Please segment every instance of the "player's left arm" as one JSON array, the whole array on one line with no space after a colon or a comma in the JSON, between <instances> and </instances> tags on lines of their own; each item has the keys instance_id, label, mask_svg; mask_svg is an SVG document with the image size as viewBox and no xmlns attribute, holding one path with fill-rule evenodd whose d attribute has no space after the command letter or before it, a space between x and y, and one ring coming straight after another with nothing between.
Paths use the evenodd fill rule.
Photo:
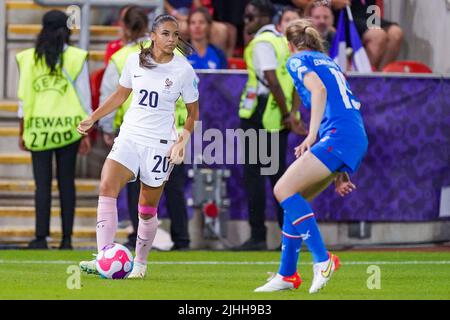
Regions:
<instances>
[{"instance_id":1,"label":"player's left arm","mask_svg":"<svg viewBox=\"0 0 450 320\"><path fill-rule=\"evenodd\" d=\"M195 123L199 118L199 105L198 101L196 101L192 103L186 103L186 108L188 113L187 116L183 131L178 140L178 141L183 143L186 144L190 137L194 129Z\"/></svg>"},{"instance_id":2,"label":"player's left arm","mask_svg":"<svg viewBox=\"0 0 450 320\"><path fill-rule=\"evenodd\" d=\"M291 109L289 117L284 120L285 124L287 122L290 124L286 126L291 128L290 129L290 130L295 133L301 136L307 136L308 132L304 123L301 119L297 119L297 114L299 111L300 102L300 98L298 93L295 87L294 86L292 97L292 109Z\"/></svg>"},{"instance_id":3,"label":"player's left arm","mask_svg":"<svg viewBox=\"0 0 450 320\"><path fill-rule=\"evenodd\" d=\"M305 139L302 144L295 148L295 155L298 157L308 150L310 150L312 145L315 143L319 130L320 124L322 120L325 109L327 98L327 92L326 88L324 84L318 75L313 70L304 75L303 80L304 85L311 93L311 116L308 136Z\"/></svg>"},{"instance_id":4,"label":"player's left arm","mask_svg":"<svg viewBox=\"0 0 450 320\"><path fill-rule=\"evenodd\" d=\"M170 163L179 164L183 161L185 148L190 136L194 129L195 123L199 118L199 93L198 86L199 80L193 68L189 65L183 78L184 79L181 91L181 96L185 102L188 114L186 120L183 131L176 142L172 146L168 154Z\"/></svg>"},{"instance_id":5,"label":"player's left arm","mask_svg":"<svg viewBox=\"0 0 450 320\"><path fill-rule=\"evenodd\" d=\"M185 152L185 148L195 127L195 123L199 118L199 105L198 101L190 103L186 103L186 107L188 113L184 127L182 132L178 139L169 151L169 162L175 164L179 164L183 161Z\"/></svg>"}]
</instances>

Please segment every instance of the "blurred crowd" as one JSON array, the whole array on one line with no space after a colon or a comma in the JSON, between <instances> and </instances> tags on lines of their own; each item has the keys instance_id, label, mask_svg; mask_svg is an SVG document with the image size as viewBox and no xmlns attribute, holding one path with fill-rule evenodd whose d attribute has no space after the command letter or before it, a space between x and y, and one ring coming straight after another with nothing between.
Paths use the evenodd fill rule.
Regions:
<instances>
[{"instance_id":1,"label":"blurred crowd","mask_svg":"<svg viewBox=\"0 0 450 320\"><path fill-rule=\"evenodd\" d=\"M255 34L249 32L245 17L245 7L251 0L164 0L164 6L165 12L176 17L180 23L180 30L183 38L190 41L196 50L195 56L190 60L196 69L211 69L244 68L243 64L237 65L226 63L237 58L242 58L244 49ZM368 55L373 71L382 71L385 66L396 60L399 55L403 38L403 33L401 29L396 23L387 21L383 17L383 0L270 0L275 9L273 23L277 25L281 33L289 21L296 18L308 18L312 20L315 27L322 33L327 49L329 50L335 35L339 12L349 6L352 12L357 29ZM109 17L108 22L123 27L122 38L109 47L109 53L113 52L128 42L126 27L123 20L123 14L126 7L116 11ZM378 15L380 23L374 26L367 24L373 14ZM154 17L154 13L146 10L150 23ZM373 11L372 7L377 5L377 9ZM105 59L111 55L107 54Z\"/></svg>"}]
</instances>

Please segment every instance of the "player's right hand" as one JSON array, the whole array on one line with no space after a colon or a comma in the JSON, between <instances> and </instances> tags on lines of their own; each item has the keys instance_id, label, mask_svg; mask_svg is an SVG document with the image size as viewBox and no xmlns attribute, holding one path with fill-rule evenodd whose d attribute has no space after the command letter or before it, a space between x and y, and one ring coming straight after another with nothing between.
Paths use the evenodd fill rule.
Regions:
<instances>
[{"instance_id":1,"label":"player's right hand","mask_svg":"<svg viewBox=\"0 0 450 320\"><path fill-rule=\"evenodd\" d=\"M91 129L94 124L94 121L90 118L88 118L80 122L77 128L78 133L79 133L84 136L86 136L87 135L89 130Z\"/></svg>"},{"instance_id":2,"label":"player's right hand","mask_svg":"<svg viewBox=\"0 0 450 320\"><path fill-rule=\"evenodd\" d=\"M295 148L295 154L296 158L298 158L303 155L306 151L310 150L312 146L315 142L316 141L316 137L309 134L300 145Z\"/></svg>"}]
</instances>

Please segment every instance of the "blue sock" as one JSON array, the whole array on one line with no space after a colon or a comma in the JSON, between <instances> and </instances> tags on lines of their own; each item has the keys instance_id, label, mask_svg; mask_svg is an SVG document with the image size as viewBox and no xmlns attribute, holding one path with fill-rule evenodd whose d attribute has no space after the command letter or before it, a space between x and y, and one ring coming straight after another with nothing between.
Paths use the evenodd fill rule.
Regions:
<instances>
[{"instance_id":1,"label":"blue sock","mask_svg":"<svg viewBox=\"0 0 450 320\"><path fill-rule=\"evenodd\" d=\"M328 260L328 254L324 244L313 212L307 201L299 194L295 194L280 203L280 204L285 211L285 216L296 230L297 232L306 243L310 252L312 253L314 263L322 262Z\"/></svg>"},{"instance_id":2,"label":"blue sock","mask_svg":"<svg viewBox=\"0 0 450 320\"><path fill-rule=\"evenodd\" d=\"M297 264L301 246L302 244L302 239L299 235L296 230L292 225L290 221L285 217L283 226L282 235L282 245L281 262L280 267L278 273L283 276L292 276L297 270Z\"/></svg>"}]
</instances>

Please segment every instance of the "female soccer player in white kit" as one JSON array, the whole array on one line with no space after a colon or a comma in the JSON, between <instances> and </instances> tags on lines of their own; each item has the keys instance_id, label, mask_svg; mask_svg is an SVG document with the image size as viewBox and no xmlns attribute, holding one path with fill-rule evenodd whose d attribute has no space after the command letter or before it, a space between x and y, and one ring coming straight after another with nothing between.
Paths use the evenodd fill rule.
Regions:
<instances>
[{"instance_id":1,"label":"female soccer player in white kit","mask_svg":"<svg viewBox=\"0 0 450 320\"><path fill-rule=\"evenodd\" d=\"M198 102L199 97L197 76L185 57L173 55L176 48L185 55L189 55L191 50L188 44L180 38L177 20L169 15L160 15L154 21L151 33L151 46L129 56L120 78L117 90L90 117L79 124L78 131L85 135L95 122L113 111L125 102L129 95L133 93L132 103L124 118L120 132L102 168L97 215L97 247L98 251L108 244L113 243L117 228L117 213L116 200L120 190L129 182L135 180L139 171L141 183L139 202L139 223L135 257L133 269L128 278L145 278L147 266L147 257L155 236L158 225L157 208L164 186L164 182L168 180L173 164L179 164L183 160L185 147L194 128L194 123L198 118L199 109ZM175 102L181 95L186 105L188 114L182 135L178 136L174 122ZM90 273L96 273L95 260L79 262L81 270Z\"/></svg>"}]
</instances>

